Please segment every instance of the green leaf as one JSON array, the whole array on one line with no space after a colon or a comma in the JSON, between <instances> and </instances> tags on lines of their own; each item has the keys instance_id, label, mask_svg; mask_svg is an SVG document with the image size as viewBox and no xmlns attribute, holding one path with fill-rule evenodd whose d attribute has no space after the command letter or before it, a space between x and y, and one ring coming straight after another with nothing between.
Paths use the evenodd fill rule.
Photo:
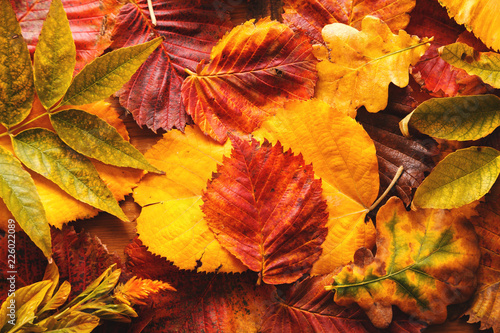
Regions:
<instances>
[{"instance_id":1,"label":"green leaf","mask_svg":"<svg viewBox=\"0 0 500 333\"><path fill-rule=\"evenodd\" d=\"M479 95L477 96L469 96L431 99L422 103L411 113L400 122L400 127L402 132L405 136L409 136L408 126L413 127L421 132L434 137L443 139L464 141L471 140L476 140L486 136L495 130L500 124L500 98L494 95Z\"/></svg>"},{"instance_id":2,"label":"green leaf","mask_svg":"<svg viewBox=\"0 0 500 333\"><path fill-rule=\"evenodd\" d=\"M63 96L70 85L76 61L76 49L66 14L62 4L61 0L52 0L47 17L43 25L34 56L34 77L37 94L43 106L47 109L51 107Z\"/></svg>"},{"instance_id":3,"label":"green leaf","mask_svg":"<svg viewBox=\"0 0 500 333\"><path fill-rule=\"evenodd\" d=\"M15 293L8 297L0 309L0 324L3 324L3 328L2 332L10 331L14 332L27 324L32 323L36 316L38 306L40 305L53 282L52 281L44 280L21 288L15 291ZM12 306L13 303L16 310L15 315L15 325L8 324L8 320L13 319L7 315L10 313L8 306ZM12 298L15 302L11 302Z\"/></svg>"},{"instance_id":4,"label":"green leaf","mask_svg":"<svg viewBox=\"0 0 500 333\"><path fill-rule=\"evenodd\" d=\"M22 168L21 164L11 153L0 146L0 196L4 201L8 209L9 209L20 226L37 246L41 249L46 257L50 257L52 253L50 228L47 221L44 208L42 204L33 180L27 171Z\"/></svg>"},{"instance_id":5,"label":"green leaf","mask_svg":"<svg viewBox=\"0 0 500 333\"><path fill-rule=\"evenodd\" d=\"M65 143L80 153L87 156L115 166L136 168L157 173L164 173L152 166L137 149L133 147L130 143L123 139L116 129L98 117L81 110L70 109L55 113L50 115L51 122L58 134Z\"/></svg>"},{"instance_id":6,"label":"green leaf","mask_svg":"<svg viewBox=\"0 0 500 333\"><path fill-rule=\"evenodd\" d=\"M493 52L478 52L474 50L474 48L462 43L449 44L438 49L441 58L453 66L459 68L463 69L469 74L478 76L486 83L496 88L500 88L500 54Z\"/></svg>"},{"instance_id":7,"label":"green leaf","mask_svg":"<svg viewBox=\"0 0 500 333\"><path fill-rule=\"evenodd\" d=\"M0 123L9 126L19 123L27 117L30 111L34 96L34 91L33 74L30 56L26 43L22 36L20 27L17 21L16 16L10 4L9 0L0 0Z\"/></svg>"},{"instance_id":8,"label":"green leaf","mask_svg":"<svg viewBox=\"0 0 500 333\"><path fill-rule=\"evenodd\" d=\"M146 43L115 50L97 58L81 70L74 79L63 98L61 105L80 105L87 104L101 100L108 97L124 85L148 57L163 41L163 37L159 37Z\"/></svg>"},{"instance_id":9,"label":"green leaf","mask_svg":"<svg viewBox=\"0 0 500 333\"><path fill-rule=\"evenodd\" d=\"M459 207L479 199L487 193L495 182L500 172L500 152L490 147L469 147L471 148L462 149L448 155L435 167L431 173L421 184L417 189L412 204L413 207L422 208L436 208L449 209Z\"/></svg>"},{"instance_id":10,"label":"green leaf","mask_svg":"<svg viewBox=\"0 0 500 333\"><path fill-rule=\"evenodd\" d=\"M69 147L54 133L44 128L34 128L23 131L12 138L12 142L14 149L16 155L27 167L54 182L62 189L75 198L90 205L114 215L123 220L128 220L113 195L99 175L92 162Z\"/></svg>"},{"instance_id":11,"label":"green leaf","mask_svg":"<svg viewBox=\"0 0 500 333\"><path fill-rule=\"evenodd\" d=\"M476 271L479 267L480 253L477 237L471 224L457 211L449 211L426 209L415 211L407 211L400 199L393 196L378 212L376 217L377 239L377 249L375 257L367 248L359 248L354 257L354 263L345 266L334 277L333 285L327 289L336 290L334 302L342 306L347 306L355 302L362 307L375 325L380 328L386 328L392 319L392 306L395 305L418 320L432 324L443 323L447 317L447 306L467 301L476 289Z\"/></svg>"}]
</instances>

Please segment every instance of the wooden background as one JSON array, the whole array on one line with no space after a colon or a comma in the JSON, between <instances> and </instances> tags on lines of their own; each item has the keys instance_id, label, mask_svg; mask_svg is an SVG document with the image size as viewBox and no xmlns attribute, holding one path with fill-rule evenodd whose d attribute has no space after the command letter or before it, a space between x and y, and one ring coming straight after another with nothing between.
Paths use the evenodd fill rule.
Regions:
<instances>
[{"instance_id":1,"label":"wooden background","mask_svg":"<svg viewBox=\"0 0 500 333\"><path fill-rule=\"evenodd\" d=\"M106 246L110 252L114 252L123 259L125 259L123 251L126 245L129 244L136 235L136 224L135 219L140 215L141 207L133 201L133 197L129 196L121 204L122 209L132 222L122 222L117 218L106 213L101 213L96 217L91 219L78 221L74 223L76 231L83 229L93 235L98 236ZM121 109L123 113L122 117L129 131L131 139L131 143L144 153L163 136L160 134L156 134L149 130L139 128L135 123L130 115L126 115L124 110ZM446 322L445 324L432 326L423 331L427 333L447 332L460 333L470 333L477 332L492 333L492 330L479 331L479 324L467 324L465 318Z\"/></svg>"}]
</instances>

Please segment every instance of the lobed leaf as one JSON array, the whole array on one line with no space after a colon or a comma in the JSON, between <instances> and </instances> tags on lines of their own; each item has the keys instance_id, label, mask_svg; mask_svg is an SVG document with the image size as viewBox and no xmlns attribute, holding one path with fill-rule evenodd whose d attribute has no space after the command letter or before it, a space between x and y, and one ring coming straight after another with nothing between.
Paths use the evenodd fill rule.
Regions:
<instances>
[{"instance_id":1,"label":"lobed leaf","mask_svg":"<svg viewBox=\"0 0 500 333\"><path fill-rule=\"evenodd\" d=\"M444 46L438 49L441 58L451 65L465 70L468 74L479 76L484 82L489 84L496 88L500 88L500 54L493 52L478 52L474 50L474 48L462 43L456 43Z\"/></svg>"},{"instance_id":2,"label":"lobed leaf","mask_svg":"<svg viewBox=\"0 0 500 333\"><path fill-rule=\"evenodd\" d=\"M0 3L0 107L0 122L8 127L19 123L27 117L30 111L34 96L34 88L33 73L30 56L26 44L21 33L21 29L17 21L16 16L8 0L1 0Z\"/></svg>"},{"instance_id":3,"label":"lobed leaf","mask_svg":"<svg viewBox=\"0 0 500 333\"><path fill-rule=\"evenodd\" d=\"M325 226L328 215L326 211L326 203L321 197L321 181L315 179L311 164L306 166L302 156L294 156L290 150L284 152L279 141L273 146L265 140L261 145L255 140L248 142L230 134L233 149L230 158L224 157L222 165L218 166L204 193L202 210L209 226L222 246L239 259L252 270L259 273L259 279L269 284L280 284L294 282L309 271L314 263L321 255L321 245L324 241L327 233Z\"/></svg>"},{"instance_id":4,"label":"lobed leaf","mask_svg":"<svg viewBox=\"0 0 500 333\"><path fill-rule=\"evenodd\" d=\"M431 99L420 104L416 109L400 122L401 132L407 136L410 136L408 128L410 126L430 136L442 139L463 141L472 140L477 140L493 132L500 124L500 98L494 95L478 95L476 96L469 96L455 97Z\"/></svg>"},{"instance_id":5,"label":"lobed leaf","mask_svg":"<svg viewBox=\"0 0 500 333\"><path fill-rule=\"evenodd\" d=\"M253 19L235 28L225 35L212 50L210 63L204 66L201 62L195 73L191 73L182 85L182 97L187 112L202 131L221 143L227 141L227 131L245 133L250 133L257 128L264 119L273 113L272 109L281 106L288 99L309 99L313 94L317 76L314 66L316 64L309 41L304 37L296 34L286 25L267 19L262 19L255 23Z\"/></svg>"},{"instance_id":6,"label":"lobed leaf","mask_svg":"<svg viewBox=\"0 0 500 333\"><path fill-rule=\"evenodd\" d=\"M497 51L500 51L500 40L497 38L500 33L500 26L497 19L498 8L498 4L496 1L488 0L473 0L464 2L459 0L441 0L440 4L447 8L449 16L455 20L459 24L463 24L468 30L473 32L478 37L489 47Z\"/></svg>"},{"instance_id":7,"label":"lobed leaf","mask_svg":"<svg viewBox=\"0 0 500 333\"><path fill-rule=\"evenodd\" d=\"M50 8L42 28L34 57L34 75L35 87L38 95L43 106L47 109L51 108L65 93L71 83L76 62L76 50L68 20L62 4L61 0L52 0Z\"/></svg>"},{"instance_id":8,"label":"lobed leaf","mask_svg":"<svg viewBox=\"0 0 500 333\"><path fill-rule=\"evenodd\" d=\"M442 210L421 210L409 213L398 198L391 198L377 213L377 250L375 258L369 250L361 249L357 252L355 263L346 266L335 275L332 287L335 291L334 303L345 306L356 302L364 309L376 327L386 328L392 320L392 306L396 305L404 312L430 324L443 323L447 318L447 305L463 303L474 293L476 285L476 271L479 265L480 255L477 238L472 226L460 213L446 212Z\"/></svg>"},{"instance_id":9,"label":"lobed leaf","mask_svg":"<svg viewBox=\"0 0 500 333\"><path fill-rule=\"evenodd\" d=\"M306 163L313 163L315 175L322 179L323 197L327 202L329 215L327 223L328 233L325 241L322 245L323 250L320 258L313 266L311 274L328 274L337 267L352 261L354 252L360 247L365 246L369 248L373 247L375 240L375 231L372 222L365 223L365 218L369 208L377 198L379 183L377 160L374 144L368 135L355 120L318 100L285 103L285 108L277 111L276 115L263 123L261 128L253 134L262 142L264 138L274 143L280 141L284 147L302 155Z\"/></svg>"},{"instance_id":10,"label":"lobed leaf","mask_svg":"<svg viewBox=\"0 0 500 333\"><path fill-rule=\"evenodd\" d=\"M433 170L417 189L412 204L413 207L424 208L440 208L445 209L456 208L472 202L481 198L488 192L495 182L500 172L500 152L490 147L472 147L461 149L445 157Z\"/></svg>"},{"instance_id":11,"label":"lobed leaf","mask_svg":"<svg viewBox=\"0 0 500 333\"><path fill-rule=\"evenodd\" d=\"M202 192L206 187L207 182L215 171L218 163L222 163L222 155L229 155L231 147L230 141L223 145L218 144L203 134L198 127L186 127L185 134L175 131L164 134L163 138L145 154L149 161L155 166L169 171L164 175L147 174L134 191L134 199L142 208L141 214L137 219L137 229L139 237L152 253L160 255L167 258L180 268L191 270L196 268L201 271L212 272L242 272L247 268L237 259L221 246L208 226L200 207L202 203Z\"/></svg>"},{"instance_id":12,"label":"lobed leaf","mask_svg":"<svg viewBox=\"0 0 500 333\"><path fill-rule=\"evenodd\" d=\"M367 1L347 1L325 0L285 0L283 6L284 13L282 14L285 23L289 24L294 29L303 32L316 42L323 42L321 31L324 26L333 23L341 23L352 26L359 29L363 18L368 15L377 17L386 22L391 30L396 32L401 29L405 28L410 19L409 13L415 6L415 0L384 0L365 2Z\"/></svg>"},{"instance_id":13,"label":"lobed leaf","mask_svg":"<svg viewBox=\"0 0 500 333\"><path fill-rule=\"evenodd\" d=\"M13 147L17 157L29 168L57 184L60 187L75 198L79 200L116 216L123 220L128 219L119 206L112 193L100 177L94 166L88 159L74 151L69 147L54 133L48 130L41 128L35 128L23 131L12 138Z\"/></svg>"},{"instance_id":14,"label":"lobed leaf","mask_svg":"<svg viewBox=\"0 0 500 333\"><path fill-rule=\"evenodd\" d=\"M139 45L123 48L107 53L88 64L76 75L63 97L60 105L80 105L92 103L107 98L123 86L149 56L161 43L163 39L159 37L155 39Z\"/></svg>"},{"instance_id":15,"label":"lobed leaf","mask_svg":"<svg viewBox=\"0 0 500 333\"><path fill-rule=\"evenodd\" d=\"M163 172L150 165L143 155L120 135L116 129L97 116L81 110L74 109L70 109L55 113L50 115L51 122L60 138L67 144L81 154L94 158L108 164L123 167L129 167L141 169L157 173Z\"/></svg>"},{"instance_id":16,"label":"lobed leaf","mask_svg":"<svg viewBox=\"0 0 500 333\"><path fill-rule=\"evenodd\" d=\"M22 167L20 162L8 151L4 148L0 146L0 163L2 172L0 174L0 196L12 214L19 225L29 236L33 241L43 252L46 257L50 257L52 253L50 243L51 238L49 226L46 218L44 209L34 183L30 176Z\"/></svg>"},{"instance_id":17,"label":"lobed leaf","mask_svg":"<svg viewBox=\"0 0 500 333\"><path fill-rule=\"evenodd\" d=\"M429 46L429 39L425 38L421 40L415 36L411 36L401 29L397 35L393 34L387 25L376 17L366 16L362 22L361 31L347 25L336 23L325 26L322 31L326 46L316 45L314 51L315 56L321 61L317 66L319 78L316 90L315 97L322 100L354 117L357 109L364 105L369 112L377 112L387 107L388 87L391 82L400 87L408 85L409 79L408 68L419 60Z\"/></svg>"}]
</instances>

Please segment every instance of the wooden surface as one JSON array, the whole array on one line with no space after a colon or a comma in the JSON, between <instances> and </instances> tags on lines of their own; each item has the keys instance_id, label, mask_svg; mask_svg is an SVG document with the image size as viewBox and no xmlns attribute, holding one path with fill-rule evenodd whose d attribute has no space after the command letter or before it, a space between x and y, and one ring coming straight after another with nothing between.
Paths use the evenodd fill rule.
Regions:
<instances>
[{"instance_id":1,"label":"wooden surface","mask_svg":"<svg viewBox=\"0 0 500 333\"><path fill-rule=\"evenodd\" d=\"M123 248L136 236L136 224L135 220L140 214L141 207L133 201L133 197L129 196L121 204L122 209L132 222L123 222L113 216L103 212L93 219L78 221L74 224L77 231L83 229L93 235L97 235L107 247L110 252L114 252L124 260ZM155 134L151 131L139 128L132 119L130 115L123 117L129 131L131 138L131 142L143 153L153 145L161 138L161 134ZM465 318L447 322L441 325L436 325L428 328L423 332L430 333L444 332L465 333L481 332L488 333L492 333L492 330L479 331L479 324L467 324Z\"/></svg>"}]
</instances>

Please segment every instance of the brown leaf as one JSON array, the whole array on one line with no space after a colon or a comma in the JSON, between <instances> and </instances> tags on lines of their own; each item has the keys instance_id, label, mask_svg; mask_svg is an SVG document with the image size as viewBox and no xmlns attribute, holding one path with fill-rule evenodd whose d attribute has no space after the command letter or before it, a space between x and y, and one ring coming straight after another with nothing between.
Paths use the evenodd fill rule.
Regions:
<instances>
[{"instance_id":1,"label":"brown leaf","mask_svg":"<svg viewBox=\"0 0 500 333\"><path fill-rule=\"evenodd\" d=\"M327 233L325 225L327 220L326 203L321 197L321 180L315 180L311 165L306 165L301 155L295 157L290 150L284 153L280 142L273 146L266 140L261 146L254 138L250 143L237 137L231 136L233 150L230 158L225 157L222 166L218 167L204 194L202 210L209 226L214 232L221 245L239 259L253 271L259 272L259 280L272 284L290 283L295 281L310 270L313 264L321 254L321 245L324 241Z\"/></svg>"}]
</instances>

